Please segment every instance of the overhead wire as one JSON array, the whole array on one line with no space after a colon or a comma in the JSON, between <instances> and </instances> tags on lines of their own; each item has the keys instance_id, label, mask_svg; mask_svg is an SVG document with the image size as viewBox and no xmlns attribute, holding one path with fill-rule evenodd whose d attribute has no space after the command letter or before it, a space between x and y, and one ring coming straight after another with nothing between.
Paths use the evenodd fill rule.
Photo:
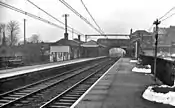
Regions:
<instances>
[{"instance_id":1,"label":"overhead wire","mask_svg":"<svg viewBox=\"0 0 175 108\"><path fill-rule=\"evenodd\" d=\"M153 29L153 24L146 30L151 31L152 27Z\"/></svg>"},{"instance_id":2,"label":"overhead wire","mask_svg":"<svg viewBox=\"0 0 175 108\"><path fill-rule=\"evenodd\" d=\"M101 34L101 31L99 30L95 27L84 17L78 12L73 8L66 2L63 0L59 0L59 1L72 11L74 13L78 16L89 25L95 30L99 33Z\"/></svg>"},{"instance_id":3,"label":"overhead wire","mask_svg":"<svg viewBox=\"0 0 175 108\"><path fill-rule=\"evenodd\" d=\"M174 13L169 16L161 20L161 22L162 22L170 18L175 15L175 13Z\"/></svg>"},{"instance_id":4,"label":"overhead wire","mask_svg":"<svg viewBox=\"0 0 175 108\"><path fill-rule=\"evenodd\" d=\"M59 20L55 17L47 12L43 9L38 6L34 3L29 0L27 0L28 2L40 10L46 14L60 23L64 25L66 25L61 21ZM73 28L72 27L68 26L68 28L72 30L73 29L74 29L74 31L77 33L75 34L79 34L83 35L83 34Z\"/></svg>"},{"instance_id":5,"label":"overhead wire","mask_svg":"<svg viewBox=\"0 0 175 108\"><path fill-rule=\"evenodd\" d=\"M175 9L175 7L172 8L168 11L161 17L158 19L160 20L173 10Z\"/></svg>"},{"instance_id":6,"label":"overhead wire","mask_svg":"<svg viewBox=\"0 0 175 108\"><path fill-rule=\"evenodd\" d=\"M158 20L162 22L173 16L173 15L175 15L175 13L171 14L170 16L166 17L165 19L164 17L170 13L173 10L175 9L175 7L173 7L162 16ZM148 29L148 32L149 30L152 29L153 26L153 24L151 25L151 27ZM164 19L163 19L164 18Z\"/></svg>"},{"instance_id":7,"label":"overhead wire","mask_svg":"<svg viewBox=\"0 0 175 108\"><path fill-rule=\"evenodd\" d=\"M81 2L84 7L91 18L98 28L101 32L100 34L105 34L104 32L97 23L88 9L83 1L84 0L81 0ZM104 36L107 37L106 35Z\"/></svg>"},{"instance_id":8,"label":"overhead wire","mask_svg":"<svg viewBox=\"0 0 175 108\"><path fill-rule=\"evenodd\" d=\"M103 34L104 34L104 33L100 27L95 20L92 15L89 11L85 4L84 4L83 0L81 0L81 2L89 15L98 28Z\"/></svg>"},{"instance_id":9,"label":"overhead wire","mask_svg":"<svg viewBox=\"0 0 175 108\"><path fill-rule=\"evenodd\" d=\"M35 15L22 10L10 5L5 3L1 1L0 0L0 5L4 7L8 8L14 11L21 13L30 17L41 21L54 26L64 30L65 28L56 24L49 21L43 18L39 17Z\"/></svg>"}]
</instances>

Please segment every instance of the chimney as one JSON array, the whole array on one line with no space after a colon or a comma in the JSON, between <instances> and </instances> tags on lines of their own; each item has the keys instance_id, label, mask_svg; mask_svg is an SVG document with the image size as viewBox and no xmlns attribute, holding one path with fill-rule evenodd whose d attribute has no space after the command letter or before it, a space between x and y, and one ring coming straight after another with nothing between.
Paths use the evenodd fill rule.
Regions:
<instances>
[{"instance_id":1,"label":"chimney","mask_svg":"<svg viewBox=\"0 0 175 108\"><path fill-rule=\"evenodd\" d=\"M78 35L78 40L81 41L81 37L80 39L81 35Z\"/></svg>"},{"instance_id":2,"label":"chimney","mask_svg":"<svg viewBox=\"0 0 175 108\"><path fill-rule=\"evenodd\" d=\"M130 34L129 36L131 39L132 35L131 37L132 33L132 28L130 30Z\"/></svg>"},{"instance_id":3,"label":"chimney","mask_svg":"<svg viewBox=\"0 0 175 108\"><path fill-rule=\"evenodd\" d=\"M132 27L130 30L130 36L132 33Z\"/></svg>"},{"instance_id":4,"label":"chimney","mask_svg":"<svg viewBox=\"0 0 175 108\"><path fill-rule=\"evenodd\" d=\"M64 39L67 40L68 40L68 33L64 33Z\"/></svg>"}]
</instances>

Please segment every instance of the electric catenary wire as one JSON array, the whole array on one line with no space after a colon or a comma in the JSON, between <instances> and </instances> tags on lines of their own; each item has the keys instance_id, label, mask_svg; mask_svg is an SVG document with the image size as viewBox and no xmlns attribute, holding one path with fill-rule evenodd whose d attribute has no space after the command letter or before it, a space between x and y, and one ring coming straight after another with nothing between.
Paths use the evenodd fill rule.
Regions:
<instances>
[{"instance_id":1,"label":"electric catenary wire","mask_svg":"<svg viewBox=\"0 0 175 108\"><path fill-rule=\"evenodd\" d=\"M160 20L173 10L175 9L175 7L172 8L161 17L158 19Z\"/></svg>"},{"instance_id":2,"label":"electric catenary wire","mask_svg":"<svg viewBox=\"0 0 175 108\"><path fill-rule=\"evenodd\" d=\"M55 17L47 12L43 9L38 6L34 3L29 0L27 0L27 1L37 8L43 12L57 21L62 24L65 25L62 21L59 20ZM72 30L73 29L74 29L74 31L77 33L75 34L79 34L83 35L83 34L73 28L72 27L68 26L68 28ZM70 30L69 29L69 31L70 31Z\"/></svg>"},{"instance_id":3,"label":"electric catenary wire","mask_svg":"<svg viewBox=\"0 0 175 108\"><path fill-rule=\"evenodd\" d=\"M51 25L61 29L64 30L65 30L65 28L56 24L49 21L43 18L39 17L35 15L22 10L10 5L0 1L0 5L4 7L8 8L17 12L21 13L30 17L41 21Z\"/></svg>"},{"instance_id":4,"label":"electric catenary wire","mask_svg":"<svg viewBox=\"0 0 175 108\"><path fill-rule=\"evenodd\" d=\"M66 2L63 0L59 0L59 1L72 11L74 13L78 16L89 25L94 29L101 34L101 31L99 30L95 27L84 17L74 9Z\"/></svg>"},{"instance_id":5,"label":"electric catenary wire","mask_svg":"<svg viewBox=\"0 0 175 108\"><path fill-rule=\"evenodd\" d=\"M175 15L175 13L174 13L169 16L161 20L161 22L162 22L170 18Z\"/></svg>"},{"instance_id":6,"label":"electric catenary wire","mask_svg":"<svg viewBox=\"0 0 175 108\"><path fill-rule=\"evenodd\" d=\"M158 20L162 22L168 19L174 15L175 15L175 13L172 14L165 18L164 17L168 15L171 11L175 9L175 7L173 7L168 11L163 15L163 16L158 19ZM148 29L149 31L153 26L153 25ZM163 18L164 18L164 19L163 20Z\"/></svg>"},{"instance_id":7,"label":"electric catenary wire","mask_svg":"<svg viewBox=\"0 0 175 108\"><path fill-rule=\"evenodd\" d=\"M101 32L101 33L105 34L97 23L90 12L89 11L85 4L84 4L83 0L81 0L81 2L89 15L96 25Z\"/></svg>"}]
</instances>

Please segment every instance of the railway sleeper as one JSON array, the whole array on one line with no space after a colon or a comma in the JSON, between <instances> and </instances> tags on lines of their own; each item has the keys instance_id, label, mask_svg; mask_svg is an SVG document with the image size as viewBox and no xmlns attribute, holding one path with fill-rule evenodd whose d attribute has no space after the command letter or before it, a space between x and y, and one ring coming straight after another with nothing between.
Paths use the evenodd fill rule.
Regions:
<instances>
[{"instance_id":1,"label":"railway sleeper","mask_svg":"<svg viewBox=\"0 0 175 108\"><path fill-rule=\"evenodd\" d=\"M70 100L74 99L77 100L77 97L62 97L62 99L72 99Z\"/></svg>"},{"instance_id":2,"label":"railway sleeper","mask_svg":"<svg viewBox=\"0 0 175 108\"><path fill-rule=\"evenodd\" d=\"M66 102L73 103L77 100L64 99L60 99L59 102Z\"/></svg>"},{"instance_id":3,"label":"railway sleeper","mask_svg":"<svg viewBox=\"0 0 175 108\"><path fill-rule=\"evenodd\" d=\"M55 102L53 105L62 106L68 106L66 107L71 106L72 103L68 103L64 102L60 103L61 102ZM52 106L52 105L51 105L51 106Z\"/></svg>"},{"instance_id":4,"label":"railway sleeper","mask_svg":"<svg viewBox=\"0 0 175 108\"><path fill-rule=\"evenodd\" d=\"M24 92L18 92L13 94L20 95L26 95L28 93Z\"/></svg>"},{"instance_id":5,"label":"railway sleeper","mask_svg":"<svg viewBox=\"0 0 175 108\"><path fill-rule=\"evenodd\" d=\"M66 97L79 97L81 95L77 94L66 94L65 98Z\"/></svg>"},{"instance_id":6,"label":"railway sleeper","mask_svg":"<svg viewBox=\"0 0 175 108\"><path fill-rule=\"evenodd\" d=\"M52 105L52 106L47 107L49 108L68 108L68 106L61 106Z\"/></svg>"},{"instance_id":7,"label":"railway sleeper","mask_svg":"<svg viewBox=\"0 0 175 108\"><path fill-rule=\"evenodd\" d=\"M3 97L3 99L7 99L14 100L19 99L16 97L6 96L8 97Z\"/></svg>"},{"instance_id":8,"label":"railway sleeper","mask_svg":"<svg viewBox=\"0 0 175 108\"><path fill-rule=\"evenodd\" d=\"M10 101L11 100L6 99L2 99L1 98L0 103L6 103Z\"/></svg>"},{"instance_id":9,"label":"railway sleeper","mask_svg":"<svg viewBox=\"0 0 175 108\"><path fill-rule=\"evenodd\" d=\"M7 95L13 97L18 97L18 98L23 96L25 95L19 94L21 95L17 94L9 94L11 95Z\"/></svg>"}]
</instances>

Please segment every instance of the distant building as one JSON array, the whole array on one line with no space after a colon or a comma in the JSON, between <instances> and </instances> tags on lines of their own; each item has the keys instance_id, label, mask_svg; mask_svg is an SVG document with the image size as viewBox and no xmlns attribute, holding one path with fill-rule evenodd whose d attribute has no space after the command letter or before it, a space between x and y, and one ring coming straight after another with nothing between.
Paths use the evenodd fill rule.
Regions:
<instances>
[{"instance_id":1,"label":"distant building","mask_svg":"<svg viewBox=\"0 0 175 108\"><path fill-rule=\"evenodd\" d=\"M148 32L145 30L136 30L135 32L131 34L131 40L138 39L140 40L140 46L142 50L152 50L153 48L153 44L154 40L153 37L153 33L149 32Z\"/></svg>"},{"instance_id":2,"label":"distant building","mask_svg":"<svg viewBox=\"0 0 175 108\"><path fill-rule=\"evenodd\" d=\"M130 37L131 39L130 41L131 45L134 45L135 51L135 57L137 58L139 54L144 53L148 55L153 55L153 43L154 39L153 38L153 33L149 32L148 32L145 30L136 30L135 32L131 33Z\"/></svg>"},{"instance_id":3,"label":"distant building","mask_svg":"<svg viewBox=\"0 0 175 108\"><path fill-rule=\"evenodd\" d=\"M158 38L158 52L164 52L171 53L169 54L175 53L175 43L174 45L175 41L175 26L171 26L168 28L161 28L161 26L158 30L158 35L159 33ZM152 31L155 31L155 27L154 30Z\"/></svg>"},{"instance_id":4,"label":"distant building","mask_svg":"<svg viewBox=\"0 0 175 108\"><path fill-rule=\"evenodd\" d=\"M105 52L107 53L105 54L108 54L110 49L113 48L121 48L125 49L126 53L126 56L130 56L133 55L133 49L131 45L130 44L130 38L124 38L126 39L120 38L121 39L117 38L112 38L104 39L106 38L101 38L96 41L101 44L106 46L107 47ZM124 35L123 37L125 37Z\"/></svg>"},{"instance_id":5,"label":"distant building","mask_svg":"<svg viewBox=\"0 0 175 108\"><path fill-rule=\"evenodd\" d=\"M81 57L80 56L81 51L80 48L80 43L82 42L75 40L61 39L56 42L52 44L51 43L50 50L50 62L61 61L73 59Z\"/></svg>"},{"instance_id":6,"label":"distant building","mask_svg":"<svg viewBox=\"0 0 175 108\"><path fill-rule=\"evenodd\" d=\"M82 53L83 57L90 57L103 56L107 54L103 52L105 52L105 48L106 46L99 43L93 40L91 40L87 42L81 44L82 49Z\"/></svg>"}]
</instances>

